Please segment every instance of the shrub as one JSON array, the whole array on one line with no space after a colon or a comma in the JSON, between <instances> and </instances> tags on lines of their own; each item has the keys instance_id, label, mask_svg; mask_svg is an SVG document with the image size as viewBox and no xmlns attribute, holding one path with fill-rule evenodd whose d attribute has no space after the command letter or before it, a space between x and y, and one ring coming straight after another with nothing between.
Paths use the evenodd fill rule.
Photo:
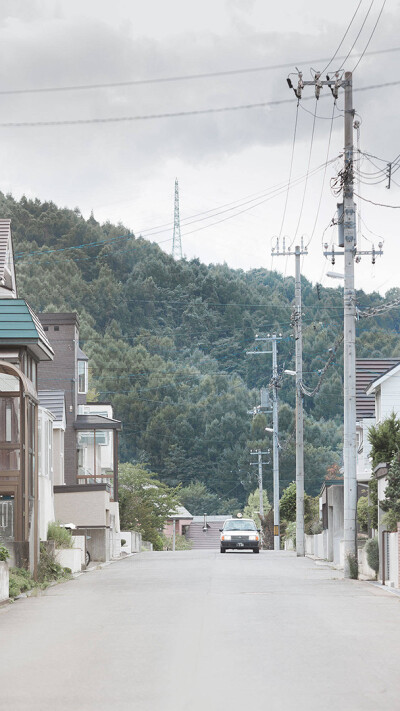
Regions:
<instances>
[{"instance_id":1,"label":"shrub","mask_svg":"<svg viewBox=\"0 0 400 711\"><path fill-rule=\"evenodd\" d=\"M296 521L293 521L287 524L284 536L285 541L286 540L291 540L293 541L293 545L295 548L296 544Z\"/></svg>"},{"instance_id":2,"label":"shrub","mask_svg":"<svg viewBox=\"0 0 400 711\"><path fill-rule=\"evenodd\" d=\"M35 582L32 577L29 571L21 568L16 568L12 567L9 572L9 597L14 598L22 593L32 589L35 585Z\"/></svg>"},{"instance_id":3,"label":"shrub","mask_svg":"<svg viewBox=\"0 0 400 711\"><path fill-rule=\"evenodd\" d=\"M121 547L127 544L126 543L127 541L125 539L121 539L120 543L121 545Z\"/></svg>"},{"instance_id":4,"label":"shrub","mask_svg":"<svg viewBox=\"0 0 400 711\"><path fill-rule=\"evenodd\" d=\"M176 534L175 539L175 550L179 551L188 550L192 550L192 542L186 539L184 535ZM168 537L163 535L163 550L172 550L173 544L172 536Z\"/></svg>"},{"instance_id":5,"label":"shrub","mask_svg":"<svg viewBox=\"0 0 400 711\"><path fill-rule=\"evenodd\" d=\"M367 560L368 564L374 571L377 577L379 570L379 543L377 537L367 541L365 548L367 556Z\"/></svg>"},{"instance_id":6,"label":"shrub","mask_svg":"<svg viewBox=\"0 0 400 711\"><path fill-rule=\"evenodd\" d=\"M368 529L369 508L368 499L367 495L362 495L359 499L357 503L357 518L359 526L361 532L367 533Z\"/></svg>"},{"instance_id":7,"label":"shrub","mask_svg":"<svg viewBox=\"0 0 400 711\"><path fill-rule=\"evenodd\" d=\"M61 526L59 522L52 522L48 524L48 531L47 536L48 540L52 540L55 542L56 548L73 548L73 542L72 537L68 530Z\"/></svg>"},{"instance_id":8,"label":"shrub","mask_svg":"<svg viewBox=\"0 0 400 711\"><path fill-rule=\"evenodd\" d=\"M349 567L349 572L351 580L352 579L358 579L358 561L357 557L351 554L348 554L347 559Z\"/></svg>"},{"instance_id":9,"label":"shrub","mask_svg":"<svg viewBox=\"0 0 400 711\"><path fill-rule=\"evenodd\" d=\"M43 543L40 548L40 559L38 567L38 581L42 587L46 587L51 582L64 579L67 579L71 577L71 570L68 568L63 568L55 559L54 553L48 551Z\"/></svg>"},{"instance_id":10,"label":"shrub","mask_svg":"<svg viewBox=\"0 0 400 711\"><path fill-rule=\"evenodd\" d=\"M0 546L0 562L5 562L9 559L10 555L9 551L8 550L5 546L1 545Z\"/></svg>"}]
</instances>

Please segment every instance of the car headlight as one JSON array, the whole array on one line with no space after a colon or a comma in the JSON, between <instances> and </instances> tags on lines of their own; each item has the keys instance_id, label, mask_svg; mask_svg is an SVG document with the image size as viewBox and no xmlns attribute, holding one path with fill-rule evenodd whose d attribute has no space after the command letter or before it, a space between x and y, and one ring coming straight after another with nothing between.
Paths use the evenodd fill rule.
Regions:
<instances>
[{"instance_id":1,"label":"car headlight","mask_svg":"<svg viewBox=\"0 0 400 711\"><path fill-rule=\"evenodd\" d=\"M220 536L222 541L227 540L231 540L231 535L224 534Z\"/></svg>"},{"instance_id":2,"label":"car headlight","mask_svg":"<svg viewBox=\"0 0 400 711\"><path fill-rule=\"evenodd\" d=\"M257 535L250 535L249 538L250 540L257 541L259 540L259 536Z\"/></svg>"}]
</instances>

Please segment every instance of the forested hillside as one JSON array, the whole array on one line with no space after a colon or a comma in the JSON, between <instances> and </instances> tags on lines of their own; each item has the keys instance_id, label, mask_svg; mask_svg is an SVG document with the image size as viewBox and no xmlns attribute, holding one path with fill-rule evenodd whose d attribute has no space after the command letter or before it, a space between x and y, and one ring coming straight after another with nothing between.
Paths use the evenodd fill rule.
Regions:
<instances>
[{"instance_id":1,"label":"forested hillside","mask_svg":"<svg viewBox=\"0 0 400 711\"><path fill-rule=\"evenodd\" d=\"M223 510L233 498L242 504L255 485L255 473L249 465L249 448L272 446L264 427L272 423L269 414L253 417L247 413L259 402L259 388L267 386L271 377L271 356L248 356L245 351L254 346L254 334L282 333L279 349L279 368L293 368L294 344L290 319L294 289L293 279L261 269L245 272L222 265L204 265L197 260L176 262L158 246L130 233L123 225L98 224L93 216L86 221L77 210L58 209L54 204L0 195L0 216L11 218L20 297L25 297L37 311L78 311L81 325L81 346L90 358L90 385L98 399L112 401L116 417L124 422L120 453L123 460L147 462L160 479L170 484L201 481L214 496L215 510ZM315 496L329 466L341 462L342 434L342 349L329 370L316 397L306 399L305 452L306 490ZM313 388L342 328L342 289L321 288L319 298L315 287L303 278L304 346L304 383ZM358 331L358 357L400 356L397 310L393 310L378 318L360 320ZM294 383L290 376L282 378L280 393L281 488L294 479ZM383 299L377 294L357 294L360 308L381 304ZM266 485L271 493L271 466L267 473ZM398 297L400 290L393 290L386 298Z\"/></svg>"}]
</instances>

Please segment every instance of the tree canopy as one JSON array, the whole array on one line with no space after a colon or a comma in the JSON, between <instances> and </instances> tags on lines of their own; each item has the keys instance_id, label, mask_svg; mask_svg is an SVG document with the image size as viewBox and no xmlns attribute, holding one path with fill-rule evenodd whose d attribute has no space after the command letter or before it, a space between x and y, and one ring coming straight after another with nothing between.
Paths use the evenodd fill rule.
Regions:
<instances>
[{"instance_id":1,"label":"tree canopy","mask_svg":"<svg viewBox=\"0 0 400 711\"><path fill-rule=\"evenodd\" d=\"M249 463L249 448L267 449L272 444L264 428L271 425L270 413L253 418L248 414L259 402L259 388L268 386L273 372L270 355L248 356L245 352L253 347L255 333L282 332L278 355L279 374L293 366L294 344L290 320L295 280L262 268L246 271L230 269L226 264L204 265L198 259L176 261L156 244L137 236L122 225L99 224L93 215L86 220L78 210L59 208L53 203L0 194L1 216L11 218L19 292L37 311L75 311L79 313L81 346L89 358L91 391L100 399L112 402L115 417L123 421L120 452L121 461L147 462L160 481L174 488L180 482L184 488L198 481L219 501L234 498L242 507L256 485L256 475ZM310 496L318 493L328 467L341 463L343 394L342 358L339 351L315 398L305 398L305 487ZM304 380L312 389L342 328L342 289L323 288L319 300L315 286L302 277L304 324ZM282 490L293 480L295 468L294 425L295 392L292 378L281 377L280 384L280 473ZM357 346L360 357L392 356L400 350L395 313L389 311L368 322L368 329L358 331ZM364 308L382 303L380 294L356 293ZM272 499L272 474L270 470L265 475L265 488Z\"/></svg>"}]
</instances>

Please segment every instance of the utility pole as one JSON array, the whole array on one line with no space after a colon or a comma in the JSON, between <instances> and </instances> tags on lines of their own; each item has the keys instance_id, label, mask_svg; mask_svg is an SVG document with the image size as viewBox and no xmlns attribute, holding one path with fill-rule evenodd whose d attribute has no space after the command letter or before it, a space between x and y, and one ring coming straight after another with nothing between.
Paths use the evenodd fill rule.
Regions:
<instances>
[{"instance_id":1,"label":"utility pole","mask_svg":"<svg viewBox=\"0 0 400 711\"><path fill-rule=\"evenodd\" d=\"M182 250L180 223L179 200L179 191L178 180L176 177L175 184L174 209L174 228L173 233L172 256L176 259L183 259Z\"/></svg>"},{"instance_id":2,"label":"utility pole","mask_svg":"<svg viewBox=\"0 0 400 711\"><path fill-rule=\"evenodd\" d=\"M356 249L356 222L353 189L354 176L353 171L353 127L354 113L352 97L352 72L345 72L344 129L345 142L343 183L344 225L344 473L344 555L345 577L350 577L350 560L357 557L357 492L356 469L356 354L355 343L356 303L354 283L354 261Z\"/></svg>"},{"instance_id":3,"label":"utility pole","mask_svg":"<svg viewBox=\"0 0 400 711\"><path fill-rule=\"evenodd\" d=\"M273 433L273 499L274 521L274 550L280 550L280 526L279 503L280 498L279 481L279 434L278 411L278 394L277 396L278 382L277 349L277 342L281 340L281 336L274 334L272 336L262 337L256 336L256 342L263 341L271 344L272 350L252 351L247 351L248 355L256 355L272 353L272 382L273 404L272 413L273 411L273 428L265 428Z\"/></svg>"},{"instance_id":4,"label":"utility pole","mask_svg":"<svg viewBox=\"0 0 400 711\"><path fill-rule=\"evenodd\" d=\"M295 358L296 368L295 372L296 382L296 552L298 557L304 557L305 553L304 520L304 433L303 410L302 371L302 314L301 291L301 271L300 256L308 254L307 248L303 247L303 238L300 246L295 246L294 252L286 249L284 240L282 252L280 251L279 238L273 251L274 256L295 256L295 302L292 320L294 326L295 340Z\"/></svg>"},{"instance_id":5,"label":"utility pole","mask_svg":"<svg viewBox=\"0 0 400 711\"><path fill-rule=\"evenodd\" d=\"M259 512L261 517L264 517L263 492L263 465L262 456L269 454L269 451L254 450L249 453L252 455L258 455L258 477L259 499ZM252 465L257 463L253 462Z\"/></svg>"},{"instance_id":6,"label":"utility pole","mask_svg":"<svg viewBox=\"0 0 400 711\"><path fill-rule=\"evenodd\" d=\"M280 520L279 503L280 499L279 482L279 443L278 434L279 430L278 417L278 406L277 383L278 378L277 355L277 338L275 333L272 337L272 343L273 387L273 494L274 516L274 550L280 550Z\"/></svg>"},{"instance_id":7,"label":"utility pole","mask_svg":"<svg viewBox=\"0 0 400 711\"><path fill-rule=\"evenodd\" d=\"M295 246L295 262L296 266L295 275L295 307L294 316L295 338L296 382L296 550L297 556L304 557L305 553L304 520L304 450L303 435L304 431L303 410L302 373L302 340L301 287L300 259L301 253L300 246Z\"/></svg>"},{"instance_id":8,"label":"utility pole","mask_svg":"<svg viewBox=\"0 0 400 711\"><path fill-rule=\"evenodd\" d=\"M353 108L352 91L352 73L337 71L332 79L327 75L326 81L321 79L321 72L314 72L314 78L310 81L303 81L302 72L297 71L298 81L294 87L289 76L287 80L289 87L294 90L297 100L301 100L303 90L306 85L314 86L317 100L324 85L329 87L336 102L340 88L344 88L344 167L340 174L343 190L343 238L338 245L344 248L344 448L343 452L344 462L344 576L350 578L350 559L357 556L356 528L357 505L356 458L356 362L355 337L356 305L354 282L354 261L359 261L362 254L372 254L373 263L377 254L382 254L381 249L368 252L356 251L356 218L354 201L353 142L353 125L355 112ZM333 248L330 253L326 243L324 255L330 255L334 265L336 253Z\"/></svg>"}]
</instances>

